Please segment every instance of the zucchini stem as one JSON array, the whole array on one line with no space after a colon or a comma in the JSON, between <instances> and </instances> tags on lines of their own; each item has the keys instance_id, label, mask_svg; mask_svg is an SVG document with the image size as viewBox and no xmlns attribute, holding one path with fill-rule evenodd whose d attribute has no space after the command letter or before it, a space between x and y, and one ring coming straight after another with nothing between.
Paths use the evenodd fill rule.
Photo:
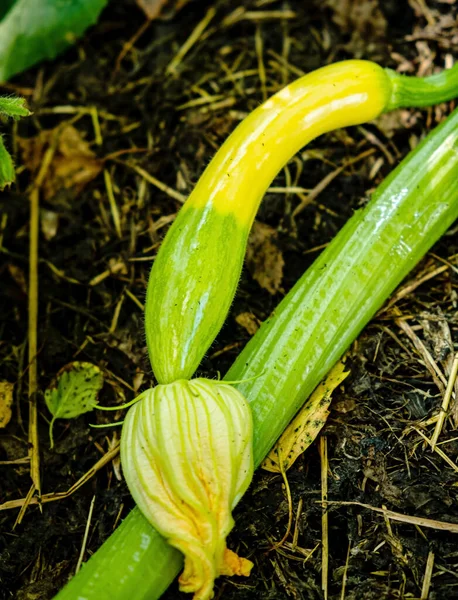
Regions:
<instances>
[{"instance_id":1,"label":"zucchini stem","mask_svg":"<svg viewBox=\"0 0 458 600\"><path fill-rule=\"evenodd\" d=\"M404 75L388 69L385 69L391 81L392 88L392 92L390 100L386 108L385 112L401 107L424 107L444 102L452 99L456 97L458 93L458 62L453 67L436 74L421 78Z\"/></svg>"}]
</instances>

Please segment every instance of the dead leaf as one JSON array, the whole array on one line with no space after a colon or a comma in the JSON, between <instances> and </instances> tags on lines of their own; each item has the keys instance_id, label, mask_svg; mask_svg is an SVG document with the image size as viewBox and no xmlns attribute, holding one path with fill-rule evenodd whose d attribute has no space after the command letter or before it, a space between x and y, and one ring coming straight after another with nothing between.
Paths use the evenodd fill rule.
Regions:
<instances>
[{"instance_id":1,"label":"dead leaf","mask_svg":"<svg viewBox=\"0 0 458 600\"><path fill-rule=\"evenodd\" d=\"M458 43L458 19L448 11L441 14L438 10L434 10L434 18L424 26L416 23L412 34L404 37L407 42L419 40L430 40L434 41L434 45L444 50L453 50ZM441 0L444 3L454 4L457 0ZM416 8L421 8L419 1Z\"/></svg>"},{"instance_id":2,"label":"dead leaf","mask_svg":"<svg viewBox=\"0 0 458 600\"><path fill-rule=\"evenodd\" d=\"M76 197L88 183L99 174L103 166L103 161L97 158L76 128L71 125L67 125L61 129L45 130L33 138L18 138L19 144L22 154L22 159L25 165L33 174L37 173L47 149L55 140L55 136L58 134L57 147L43 185L43 192L45 200L56 203L64 201L68 205L68 200Z\"/></svg>"},{"instance_id":3,"label":"dead leaf","mask_svg":"<svg viewBox=\"0 0 458 600\"><path fill-rule=\"evenodd\" d=\"M23 270L19 267L13 264L9 263L7 267L10 274L13 279L18 286L25 295L27 295L27 282L25 274Z\"/></svg>"},{"instance_id":4,"label":"dead leaf","mask_svg":"<svg viewBox=\"0 0 458 600\"><path fill-rule=\"evenodd\" d=\"M444 368L447 378L451 371L454 358L454 344L448 321L440 307L435 307L428 311L423 311L420 316L420 322L423 328L424 337L427 346L436 361L440 361Z\"/></svg>"},{"instance_id":5,"label":"dead leaf","mask_svg":"<svg viewBox=\"0 0 458 600\"><path fill-rule=\"evenodd\" d=\"M378 0L326 0L326 4L334 11L333 20L344 33L352 34L349 42L345 45L345 49L351 53L356 59L366 54L368 45L374 45L385 40L387 29L387 22L380 8Z\"/></svg>"},{"instance_id":6,"label":"dead leaf","mask_svg":"<svg viewBox=\"0 0 458 600\"><path fill-rule=\"evenodd\" d=\"M388 113L385 113L376 119L376 124L379 130L389 139L393 137L396 132L406 128L405 118L403 113L406 111L400 110L396 110Z\"/></svg>"},{"instance_id":7,"label":"dead leaf","mask_svg":"<svg viewBox=\"0 0 458 600\"><path fill-rule=\"evenodd\" d=\"M345 371L345 365L343 361L339 361L314 391L304 406L285 430L262 464L262 468L270 472L279 473L286 471L295 461L314 441L327 420L332 393L348 375L350 371Z\"/></svg>"},{"instance_id":8,"label":"dead leaf","mask_svg":"<svg viewBox=\"0 0 458 600\"><path fill-rule=\"evenodd\" d=\"M59 215L57 212L45 209L40 210L40 220L41 230L44 237L48 242L55 237L57 233L59 221Z\"/></svg>"},{"instance_id":9,"label":"dead leaf","mask_svg":"<svg viewBox=\"0 0 458 600\"><path fill-rule=\"evenodd\" d=\"M10 420L12 415L12 411L11 409L13 401L13 394L14 384L6 381L0 381L0 428L6 427Z\"/></svg>"},{"instance_id":10,"label":"dead leaf","mask_svg":"<svg viewBox=\"0 0 458 600\"><path fill-rule=\"evenodd\" d=\"M183 7L191 0L136 0L137 5L142 9L149 21L157 18L170 19Z\"/></svg>"},{"instance_id":11,"label":"dead leaf","mask_svg":"<svg viewBox=\"0 0 458 600\"><path fill-rule=\"evenodd\" d=\"M284 259L280 250L275 242L278 236L277 231L268 225L260 222L255 222L249 238L247 252L247 266L252 276L259 284L263 288L273 294L277 293L280 289L283 276Z\"/></svg>"},{"instance_id":12,"label":"dead leaf","mask_svg":"<svg viewBox=\"0 0 458 600\"><path fill-rule=\"evenodd\" d=\"M236 316L235 319L238 324L245 328L247 332L251 335L255 334L259 328L259 322L257 318L250 312L243 312Z\"/></svg>"},{"instance_id":13,"label":"dead leaf","mask_svg":"<svg viewBox=\"0 0 458 600\"><path fill-rule=\"evenodd\" d=\"M341 401L335 403L332 408L336 411L336 412L345 414L346 413L352 412L356 407L356 402L353 398L348 398Z\"/></svg>"}]
</instances>

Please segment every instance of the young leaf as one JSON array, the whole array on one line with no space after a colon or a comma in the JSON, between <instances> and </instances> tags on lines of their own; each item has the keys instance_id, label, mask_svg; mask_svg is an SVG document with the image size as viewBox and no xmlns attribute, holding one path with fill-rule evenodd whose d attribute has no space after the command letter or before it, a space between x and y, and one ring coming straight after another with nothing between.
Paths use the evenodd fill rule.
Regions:
<instances>
[{"instance_id":1,"label":"young leaf","mask_svg":"<svg viewBox=\"0 0 458 600\"><path fill-rule=\"evenodd\" d=\"M0 4L0 19L2 19L7 13L14 4L16 0L3 0Z\"/></svg>"},{"instance_id":2,"label":"young leaf","mask_svg":"<svg viewBox=\"0 0 458 600\"><path fill-rule=\"evenodd\" d=\"M75 41L88 27L96 22L98 17L108 0L47 0L16 0L12 2L8 0L11 6L8 12L1 11L4 15L0 23L0 81L6 81L14 75L44 59L52 59Z\"/></svg>"},{"instance_id":3,"label":"young leaf","mask_svg":"<svg viewBox=\"0 0 458 600\"><path fill-rule=\"evenodd\" d=\"M345 371L345 365L343 361L339 361L315 390L302 409L291 422L261 465L267 471L279 473L290 468L295 461L313 442L324 425L329 414L329 408L332 393L336 388L348 375L350 371Z\"/></svg>"},{"instance_id":4,"label":"young leaf","mask_svg":"<svg viewBox=\"0 0 458 600\"><path fill-rule=\"evenodd\" d=\"M0 115L17 119L31 115L31 112L27 108L25 99L20 97L10 96L0 97Z\"/></svg>"},{"instance_id":5,"label":"young leaf","mask_svg":"<svg viewBox=\"0 0 458 600\"><path fill-rule=\"evenodd\" d=\"M10 155L4 145L3 138L0 134L0 192L7 186L11 184L15 179L15 174L14 165L12 159Z\"/></svg>"},{"instance_id":6,"label":"young leaf","mask_svg":"<svg viewBox=\"0 0 458 600\"><path fill-rule=\"evenodd\" d=\"M53 416L49 428L51 448L53 447L53 426L56 419L61 418L74 418L92 410L97 403L97 399L98 393L103 384L103 377L102 373L98 367L88 362L73 362L64 366L58 373L56 377L45 392L45 399L47 406Z\"/></svg>"},{"instance_id":7,"label":"young leaf","mask_svg":"<svg viewBox=\"0 0 458 600\"><path fill-rule=\"evenodd\" d=\"M18 119L22 117L28 116L32 113L26 108L25 100L23 98L12 96L0 97L0 117L4 116ZM0 134L0 191L2 191L6 186L11 184L15 179L15 174L14 165L11 157L4 145L2 136Z\"/></svg>"}]
</instances>

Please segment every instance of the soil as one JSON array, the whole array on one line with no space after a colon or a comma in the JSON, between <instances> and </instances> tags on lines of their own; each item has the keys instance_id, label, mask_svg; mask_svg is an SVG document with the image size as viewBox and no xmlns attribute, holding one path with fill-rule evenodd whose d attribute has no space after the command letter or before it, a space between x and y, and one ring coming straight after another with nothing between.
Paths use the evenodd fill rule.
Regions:
<instances>
[{"instance_id":1,"label":"soil","mask_svg":"<svg viewBox=\"0 0 458 600\"><path fill-rule=\"evenodd\" d=\"M146 356L141 305L151 264L161 240L180 205L176 192L186 196L217 148L246 113L299 74L343 58L366 58L408 73L428 74L458 58L458 4L453 0L331 0L327 2L262 0L190 2L166 20L155 20L144 29L144 16L131 0L111 2L96 25L66 54L19 75L2 91L24 93L35 115L7 129L18 167L18 183L0 198L0 370L0 380L15 383L12 421L0 432L0 461L1 477L1 503L26 498L31 485L28 452L27 276L30 186L49 146L56 150L40 200L38 362L38 430L43 494L68 491L119 440L119 429L93 429L88 425L121 419L123 413L88 413L72 420L58 420L54 426L55 448L49 449L49 414L42 394L59 370L72 361L88 361L101 367L106 381L98 399L103 405L120 403L154 384ZM452 532L396 521L351 501L408 515L458 524L458 446L454 406L440 436L442 455L429 449L420 434L431 437L434 425L427 420L439 411L443 391L431 363L448 379L458 338L456 229L450 230L408 278L413 288L371 323L351 349L351 375L335 393L330 416L322 433L328 443L329 537L328 598L352 600L419 598L442 600L458 598L458 537ZM300 186L310 190L344 162L371 149L375 151L341 172L294 220L291 213L301 200L294 192L268 193L257 216L276 251L276 272L272 275L261 258L246 267L227 323L201 366L200 375L212 377L226 370L252 333L253 322L263 321L337 231L419 139L452 110L453 103L427 110L401 111L370 124L325 135L309 145L275 178L274 187ZM282 477L258 469L251 488L235 511L236 525L228 544L256 564L248 580L220 578L215 598L243 600L322 599L321 472L319 444L315 442L287 473L293 504L292 533L279 545L287 529L289 510ZM28 508L16 524L19 509L0 506L0 599L51 599L76 570L91 503L95 499L84 559L93 554L133 506L116 457L67 498ZM194 28L213 6L216 15L175 69L166 70ZM168 600L186 598L174 584L164 596ZM161 189L146 180L139 167L168 187ZM409 332L400 327L399 317L408 317ZM418 279L427 272L431 277L419 286ZM109 198L110 183L117 211ZM425 576L430 588L422 595ZM258 238L255 252L264 252Z\"/></svg>"}]
</instances>

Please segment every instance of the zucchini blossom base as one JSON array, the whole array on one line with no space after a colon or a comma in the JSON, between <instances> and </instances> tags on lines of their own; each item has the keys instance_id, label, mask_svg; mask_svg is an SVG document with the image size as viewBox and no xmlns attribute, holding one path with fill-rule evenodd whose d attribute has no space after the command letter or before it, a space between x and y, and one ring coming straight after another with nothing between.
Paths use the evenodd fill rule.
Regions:
<instances>
[{"instance_id":1,"label":"zucchini blossom base","mask_svg":"<svg viewBox=\"0 0 458 600\"><path fill-rule=\"evenodd\" d=\"M184 569L179 579L180 590L193 593L195 600L206 600L213 597L214 579L220 575L249 575L252 563L226 548L226 538L234 524L231 512L248 487L253 475L252 428L251 410L245 398L235 388L221 382L203 379L177 381L166 385L160 385L142 394L142 400L133 406L128 413L123 427L121 442L121 456L124 474L131 493L143 514L167 541L182 552L185 558Z\"/></svg>"}]
</instances>

